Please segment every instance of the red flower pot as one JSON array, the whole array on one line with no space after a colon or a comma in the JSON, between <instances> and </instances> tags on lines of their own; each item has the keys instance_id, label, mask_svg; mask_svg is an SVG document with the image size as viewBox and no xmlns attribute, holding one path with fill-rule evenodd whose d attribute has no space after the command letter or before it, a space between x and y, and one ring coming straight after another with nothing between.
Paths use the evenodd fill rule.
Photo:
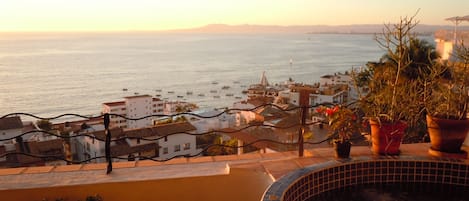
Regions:
<instances>
[{"instance_id":1,"label":"red flower pot","mask_svg":"<svg viewBox=\"0 0 469 201\"><path fill-rule=\"evenodd\" d=\"M372 151L377 154L386 155L396 155L400 154L400 150L399 150L401 142L403 138L405 129L407 128L407 123L400 121L393 123L382 122L380 123L374 120L370 120L372 145Z\"/></svg>"}]
</instances>

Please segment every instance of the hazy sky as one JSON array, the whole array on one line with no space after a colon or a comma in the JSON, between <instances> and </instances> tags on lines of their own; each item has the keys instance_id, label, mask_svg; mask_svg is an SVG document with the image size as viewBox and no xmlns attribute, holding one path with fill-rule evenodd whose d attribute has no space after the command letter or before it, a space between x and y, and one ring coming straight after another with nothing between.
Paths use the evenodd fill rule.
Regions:
<instances>
[{"instance_id":1,"label":"hazy sky","mask_svg":"<svg viewBox=\"0 0 469 201\"><path fill-rule=\"evenodd\" d=\"M360 24L381 24L387 22L396 22L400 16L412 15L420 8L417 18L421 24L446 25L452 24L444 19L449 17L469 15L469 0L0 0L0 31L94 31L139 30L160 30L199 27L208 24L220 23L233 25L240 24L281 25L337 25Z\"/></svg>"}]
</instances>

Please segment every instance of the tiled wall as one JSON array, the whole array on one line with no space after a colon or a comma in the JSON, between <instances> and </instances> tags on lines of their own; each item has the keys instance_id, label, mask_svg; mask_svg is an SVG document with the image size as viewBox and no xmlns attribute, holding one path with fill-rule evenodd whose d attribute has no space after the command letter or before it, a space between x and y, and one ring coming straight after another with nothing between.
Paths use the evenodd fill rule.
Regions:
<instances>
[{"instance_id":1,"label":"tiled wall","mask_svg":"<svg viewBox=\"0 0 469 201\"><path fill-rule=\"evenodd\" d=\"M321 164L309 167L290 174L275 182L267 191L263 199L265 201L279 200L288 201L303 201L337 189L367 184L406 183L435 183L469 187L469 165L467 161L445 160L441 160L414 157L416 158L390 158L381 159L365 158L343 161L333 161L326 164Z\"/></svg>"}]
</instances>

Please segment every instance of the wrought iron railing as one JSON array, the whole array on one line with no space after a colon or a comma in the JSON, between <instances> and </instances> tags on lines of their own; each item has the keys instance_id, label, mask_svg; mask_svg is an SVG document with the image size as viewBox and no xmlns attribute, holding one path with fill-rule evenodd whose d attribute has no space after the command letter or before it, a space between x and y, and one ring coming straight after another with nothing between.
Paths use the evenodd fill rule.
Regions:
<instances>
[{"instance_id":1,"label":"wrought iron railing","mask_svg":"<svg viewBox=\"0 0 469 201\"><path fill-rule=\"evenodd\" d=\"M112 156L111 151L111 142L127 139L137 139L147 141L156 141L169 136L179 134L183 134L200 136L215 133L229 134L239 132L254 127L265 127L279 129L289 129L299 126L298 133L298 138L297 142L282 142L270 139L259 139L240 146L234 146L222 144L211 144L205 147L196 154L186 154L176 155L170 158L160 159L156 156L152 157L144 156L136 156L135 159L144 160L150 160L162 162L181 157L189 158L199 156L212 147L216 146L230 148L244 148L262 142L266 142L286 146L298 146L298 155L302 158L304 150L304 144L320 144L329 140L334 136L330 136L316 142L304 141L304 137L305 127L322 122L306 122L308 110L318 106L309 106L295 107L288 109L284 109L274 104L265 104L260 106L249 109L227 109L221 112L211 116L205 116L189 112L184 112L171 115L151 115L135 118L131 118L118 114L108 113L97 116L86 116L78 114L69 113L47 118L38 116L28 113L11 113L0 117L0 119L15 116L26 116L41 120L57 120L64 117L71 117L80 118L84 120L93 120L102 119L104 123L105 139L102 139L90 134L84 133L73 135L62 135L43 130L35 129L10 138L0 139L0 142L16 139L25 135L38 132L64 139L68 139L80 137L88 137L92 139L105 142L105 155L101 156L91 157L85 160L72 160L68 159L63 155L42 155L16 151L12 152L7 152L0 154L0 158L7 157L13 155L22 155L30 157L43 159L50 158L63 161L72 164L86 163L98 159L106 159L107 164L107 173L109 174L112 170L112 163L113 159L125 160L130 159L126 157ZM299 110L299 123L294 124L282 127L278 126L268 125L263 122L262 124L254 124L248 125L234 129L227 129L211 130L207 132L198 133L188 132L182 132L170 133L164 136L153 138L125 136L113 139L110 127L110 117L115 116L120 117L128 121L136 121L148 118L157 117L164 118L162 117L171 118L183 115L188 115L206 119L215 118L225 114L243 111L248 111L252 112L263 107L268 106L275 107L280 110L286 112L290 112L295 110Z\"/></svg>"}]
</instances>

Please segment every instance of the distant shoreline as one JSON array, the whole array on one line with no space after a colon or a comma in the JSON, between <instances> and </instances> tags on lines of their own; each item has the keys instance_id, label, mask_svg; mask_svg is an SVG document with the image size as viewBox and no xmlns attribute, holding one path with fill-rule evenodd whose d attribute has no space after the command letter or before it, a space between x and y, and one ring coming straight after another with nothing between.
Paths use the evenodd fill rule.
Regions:
<instances>
[{"instance_id":1,"label":"distant shoreline","mask_svg":"<svg viewBox=\"0 0 469 201\"><path fill-rule=\"evenodd\" d=\"M289 26L267 25L251 25L247 24L241 25L213 24L203 26L185 29L159 30L115 30L103 31L81 30L59 31L0 31L0 34L4 35L13 34L104 34L127 33L196 33L219 34L297 34L368 34L381 33L384 26L384 24L367 24L345 25L307 25ZM432 25L418 24L414 32L426 34L433 33L438 30L453 30L455 25ZM469 30L469 26L458 26L458 30Z\"/></svg>"}]
</instances>

